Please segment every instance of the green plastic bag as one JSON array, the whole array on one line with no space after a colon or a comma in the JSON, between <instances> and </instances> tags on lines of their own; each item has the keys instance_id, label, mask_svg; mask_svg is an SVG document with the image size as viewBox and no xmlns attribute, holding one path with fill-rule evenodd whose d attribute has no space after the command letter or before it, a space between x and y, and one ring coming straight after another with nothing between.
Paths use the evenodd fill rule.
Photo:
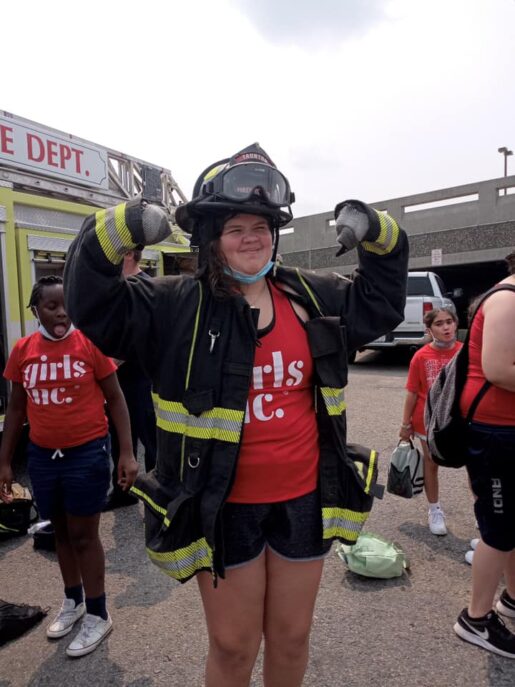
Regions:
<instances>
[{"instance_id":1,"label":"green plastic bag","mask_svg":"<svg viewBox=\"0 0 515 687\"><path fill-rule=\"evenodd\" d=\"M383 538L379 535L368 532L361 533L354 545L350 546L340 543L336 547L337 554L347 565L352 572L367 577L387 579L401 576L405 570L409 568L409 560L400 546Z\"/></svg>"}]
</instances>

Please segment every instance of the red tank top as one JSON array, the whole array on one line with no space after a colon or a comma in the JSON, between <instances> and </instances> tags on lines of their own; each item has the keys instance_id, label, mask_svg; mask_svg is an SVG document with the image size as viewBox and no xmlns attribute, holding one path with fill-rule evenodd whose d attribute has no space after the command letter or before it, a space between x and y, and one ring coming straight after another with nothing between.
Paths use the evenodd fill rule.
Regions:
<instances>
[{"instance_id":1,"label":"red tank top","mask_svg":"<svg viewBox=\"0 0 515 687\"><path fill-rule=\"evenodd\" d=\"M467 380L460 401L461 414L465 417L472 402L483 385L485 381L481 363L484 317L482 305L473 321L470 334L469 347L469 366ZM473 420L486 424L515 426L515 393L493 385L486 392L474 413Z\"/></svg>"},{"instance_id":2,"label":"red tank top","mask_svg":"<svg viewBox=\"0 0 515 687\"><path fill-rule=\"evenodd\" d=\"M241 503L267 503L288 500L308 493L316 489L319 457L318 430L314 406L313 365L305 328L298 318L287 296L277 288L270 284L274 310L274 320L270 329L260 337L260 345L256 347L252 380L248 399L241 447L233 487L227 501Z\"/></svg>"}]
</instances>

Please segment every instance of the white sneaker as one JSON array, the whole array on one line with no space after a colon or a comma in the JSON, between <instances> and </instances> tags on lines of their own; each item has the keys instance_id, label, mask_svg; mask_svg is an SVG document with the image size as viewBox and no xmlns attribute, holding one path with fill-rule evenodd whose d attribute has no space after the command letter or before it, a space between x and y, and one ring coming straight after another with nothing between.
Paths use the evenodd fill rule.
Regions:
<instances>
[{"instance_id":1,"label":"white sneaker","mask_svg":"<svg viewBox=\"0 0 515 687\"><path fill-rule=\"evenodd\" d=\"M442 536L447 534L447 529L445 523L445 516L443 510L439 508L429 511L428 516L429 529L434 535Z\"/></svg>"},{"instance_id":2,"label":"white sneaker","mask_svg":"<svg viewBox=\"0 0 515 687\"><path fill-rule=\"evenodd\" d=\"M473 551L475 551L480 540L479 538L474 538L470 540L470 546Z\"/></svg>"},{"instance_id":3,"label":"white sneaker","mask_svg":"<svg viewBox=\"0 0 515 687\"><path fill-rule=\"evenodd\" d=\"M109 613L107 620L103 620L100 616L92 615L87 613L84 617L80 631L65 651L69 657L80 657L94 651L104 638L111 632L113 623Z\"/></svg>"},{"instance_id":4,"label":"white sneaker","mask_svg":"<svg viewBox=\"0 0 515 687\"><path fill-rule=\"evenodd\" d=\"M75 622L83 616L86 610L84 601L76 606L73 599L65 598L63 602L60 610L50 625L48 626L46 631L47 637L53 639L63 637L71 631Z\"/></svg>"},{"instance_id":5,"label":"white sneaker","mask_svg":"<svg viewBox=\"0 0 515 687\"><path fill-rule=\"evenodd\" d=\"M474 550L470 550L465 553L465 561L470 565L472 565L474 554Z\"/></svg>"}]
</instances>

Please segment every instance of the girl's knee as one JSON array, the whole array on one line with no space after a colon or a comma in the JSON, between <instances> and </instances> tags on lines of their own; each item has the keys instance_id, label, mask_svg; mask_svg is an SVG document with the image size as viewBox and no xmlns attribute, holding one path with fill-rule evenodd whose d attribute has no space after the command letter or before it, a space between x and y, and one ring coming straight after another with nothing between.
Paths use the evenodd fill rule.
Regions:
<instances>
[{"instance_id":1,"label":"girl's knee","mask_svg":"<svg viewBox=\"0 0 515 687\"><path fill-rule=\"evenodd\" d=\"M68 530L66 522L61 520L51 520L53 526L55 539L57 544L61 544L63 546L70 545L70 539Z\"/></svg>"},{"instance_id":2,"label":"girl's knee","mask_svg":"<svg viewBox=\"0 0 515 687\"><path fill-rule=\"evenodd\" d=\"M93 552L102 547L99 537L98 531L87 528L70 528L68 535L69 539L71 545L77 553Z\"/></svg>"},{"instance_id":3,"label":"girl's knee","mask_svg":"<svg viewBox=\"0 0 515 687\"><path fill-rule=\"evenodd\" d=\"M77 552L82 552L88 550L101 548L101 544L99 536L98 521L97 517L87 518L74 518L70 517L68 520L68 536L71 544Z\"/></svg>"},{"instance_id":4,"label":"girl's knee","mask_svg":"<svg viewBox=\"0 0 515 687\"><path fill-rule=\"evenodd\" d=\"M297 626L292 626L287 628L282 627L280 630L265 632L265 645L267 651L271 651L276 655L280 654L285 662L294 662L305 655L309 648L310 633L311 627L306 628Z\"/></svg>"},{"instance_id":5,"label":"girl's knee","mask_svg":"<svg viewBox=\"0 0 515 687\"><path fill-rule=\"evenodd\" d=\"M259 646L260 638L226 636L214 634L210 636L210 652L217 662L232 670L237 673L247 670L253 666Z\"/></svg>"}]
</instances>

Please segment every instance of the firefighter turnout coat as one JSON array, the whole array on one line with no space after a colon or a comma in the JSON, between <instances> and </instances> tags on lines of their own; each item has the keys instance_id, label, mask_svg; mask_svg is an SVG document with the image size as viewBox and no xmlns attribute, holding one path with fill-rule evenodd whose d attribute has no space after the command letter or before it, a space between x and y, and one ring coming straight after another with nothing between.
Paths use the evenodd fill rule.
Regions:
<instances>
[{"instance_id":1,"label":"firefighter turnout coat","mask_svg":"<svg viewBox=\"0 0 515 687\"><path fill-rule=\"evenodd\" d=\"M151 378L156 402L158 449L156 469L138 477L132 491L145 503L145 532L147 552L152 561L173 578L184 582L201 570L211 570L213 577L224 576L224 546L220 522L221 509L231 487L238 457L253 366L257 334L250 307L242 296L216 300L202 277L174 276L149 280L125 279L121 274L122 252L146 241L141 223L132 216L131 204L100 211L86 219L69 252L65 272L65 292L68 312L72 320L103 352L118 359L138 359ZM320 443L319 484L323 538L354 544L369 513L377 485L376 452L347 444L344 392L347 381L347 354L394 328L403 319L408 255L407 237L392 219L368 207L369 215L386 227L376 242L365 242L357 248L359 265L352 281L334 275L322 276L306 271L278 267L271 279L305 307L310 317L306 325L315 372L316 406Z\"/></svg>"}]
</instances>

